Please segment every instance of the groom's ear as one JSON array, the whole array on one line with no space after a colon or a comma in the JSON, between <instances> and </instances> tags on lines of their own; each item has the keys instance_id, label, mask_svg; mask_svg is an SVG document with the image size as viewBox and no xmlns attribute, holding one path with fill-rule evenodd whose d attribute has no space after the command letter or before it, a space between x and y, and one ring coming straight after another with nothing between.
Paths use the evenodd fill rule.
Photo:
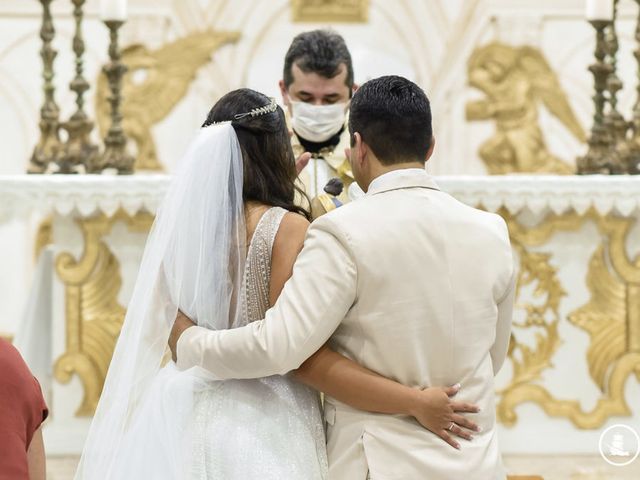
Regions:
<instances>
[{"instance_id":1,"label":"groom's ear","mask_svg":"<svg viewBox=\"0 0 640 480\"><path fill-rule=\"evenodd\" d=\"M368 152L368 147L363 141L361 136L359 132L354 132L353 136L352 149L355 153L355 160L360 167L364 162Z\"/></svg>"},{"instance_id":2,"label":"groom's ear","mask_svg":"<svg viewBox=\"0 0 640 480\"><path fill-rule=\"evenodd\" d=\"M431 143L429 149L427 153L425 162L429 160L431 157L433 153L435 146L435 136L432 136L431 139Z\"/></svg>"}]
</instances>

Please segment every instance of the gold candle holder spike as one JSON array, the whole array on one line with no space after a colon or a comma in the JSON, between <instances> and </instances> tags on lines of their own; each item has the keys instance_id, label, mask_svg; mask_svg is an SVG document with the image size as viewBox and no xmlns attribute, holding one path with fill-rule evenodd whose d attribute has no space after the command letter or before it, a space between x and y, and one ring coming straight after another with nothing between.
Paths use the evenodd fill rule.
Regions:
<instances>
[{"instance_id":1,"label":"gold candle holder spike","mask_svg":"<svg viewBox=\"0 0 640 480\"><path fill-rule=\"evenodd\" d=\"M108 99L111 109L111 124L105 139L105 149L102 155L91 170L95 172L101 172L107 169L115 169L120 174L133 174L134 158L126 152L127 140L122 125L122 116L120 109L122 98L121 92L123 75L127 72L127 68L121 61L121 56L118 44L118 31L125 22L116 20L108 20L104 21L110 32L109 63L102 68L107 77L110 89L110 95Z\"/></svg>"},{"instance_id":2,"label":"gold candle holder spike","mask_svg":"<svg viewBox=\"0 0 640 480\"><path fill-rule=\"evenodd\" d=\"M74 7L73 15L75 20L75 34L73 40L73 50L75 54L75 62L76 74L70 85L70 89L76 93L76 101L77 109L68 121L62 124L62 128L68 132L68 139L65 145L64 153L58 161L58 173L78 173L87 171L87 165L95 164L99 148L91 142L90 137L94 124L89 119L84 109L84 95L90 87L83 75L83 57L85 50L85 46L82 34L83 8L86 0L72 0Z\"/></svg>"},{"instance_id":3,"label":"gold candle holder spike","mask_svg":"<svg viewBox=\"0 0 640 480\"><path fill-rule=\"evenodd\" d=\"M625 159L628 155L627 136L629 125L617 108L617 94L623 87L622 81L617 74L617 55L619 47L618 38L615 24L617 16L618 0L614 0L613 13L613 19L606 31L606 47L607 51L606 62L611 68L606 83L606 90L608 94L609 111L605 117L604 123L608 130L611 143L610 174L621 174L626 173Z\"/></svg>"},{"instance_id":4,"label":"gold candle holder spike","mask_svg":"<svg viewBox=\"0 0 640 480\"><path fill-rule=\"evenodd\" d=\"M605 90L607 86L607 80L611 72L611 66L604 61L606 53L605 28L612 23L606 20L593 20L589 21L596 31L595 61L589 68L594 77L595 92L593 97L595 109L593 123L588 141L588 151L584 156L577 159L577 174L609 174L612 162L610 133L604 123Z\"/></svg>"},{"instance_id":5,"label":"gold candle holder spike","mask_svg":"<svg viewBox=\"0 0 640 480\"><path fill-rule=\"evenodd\" d=\"M628 173L633 174L640 174L640 0L636 0L638 7L638 17L636 23L635 38L637 47L634 51L634 55L638 64L638 70L637 75L638 77L636 91L637 89L637 98L633 110L633 114L631 124L632 135L627 144L628 149L628 153L626 157L626 168Z\"/></svg>"},{"instance_id":6,"label":"gold candle holder spike","mask_svg":"<svg viewBox=\"0 0 640 480\"><path fill-rule=\"evenodd\" d=\"M33 151L28 169L28 173L36 174L45 173L51 164L55 162L61 152L62 146L59 135L59 109L54 98L55 88L53 82L54 75L53 64L57 53L51 46L55 33L50 7L52 0L39 0L43 8L42 24L40 34L43 43L40 53L43 63L43 81L44 101L40 111L40 119L39 123L40 137Z\"/></svg>"}]
</instances>

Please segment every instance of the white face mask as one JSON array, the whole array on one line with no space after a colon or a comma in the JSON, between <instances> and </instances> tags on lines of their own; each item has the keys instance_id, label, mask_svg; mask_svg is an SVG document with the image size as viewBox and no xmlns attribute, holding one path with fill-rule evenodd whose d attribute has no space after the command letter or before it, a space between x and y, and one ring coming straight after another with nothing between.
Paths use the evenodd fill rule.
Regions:
<instances>
[{"instance_id":1,"label":"white face mask","mask_svg":"<svg viewBox=\"0 0 640 480\"><path fill-rule=\"evenodd\" d=\"M292 115L292 125L295 132L304 139L309 141L318 143L326 141L339 132L344 126L347 103L339 103L328 105L314 105L299 101L291 101Z\"/></svg>"}]
</instances>

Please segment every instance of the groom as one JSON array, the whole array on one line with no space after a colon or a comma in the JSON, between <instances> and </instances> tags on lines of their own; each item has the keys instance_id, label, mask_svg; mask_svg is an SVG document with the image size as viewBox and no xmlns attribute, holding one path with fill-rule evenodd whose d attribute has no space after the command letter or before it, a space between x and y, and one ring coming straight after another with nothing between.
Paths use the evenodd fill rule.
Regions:
<instances>
[{"instance_id":1,"label":"groom","mask_svg":"<svg viewBox=\"0 0 640 480\"><path fill-rule=\"evenodd\" d=\"M203 367L220 379L261 377L293 371L329 340L332 348L384 376L415 388L462 383L459 399L478 404L483 409L474 419L484 430L470 442L463 441L461 450L454 450L410 418L361 412L326 396L325 413L331 480L383 479L505 479L495 432L494 377L505 359L509 339L513 298L513 263L507 227L499 216L470 208L440 190L423 168L434 147L429 100L418 86L401 77L389 76L368 81L353 95L349 124L352 145L350 161L355 178L367 196L322 216L312 224L291 276L279 299L265 319L234 330L212 331L195 326L182 316L175 322L171 343L179 368Z\"/></svg>"}]
</instances>

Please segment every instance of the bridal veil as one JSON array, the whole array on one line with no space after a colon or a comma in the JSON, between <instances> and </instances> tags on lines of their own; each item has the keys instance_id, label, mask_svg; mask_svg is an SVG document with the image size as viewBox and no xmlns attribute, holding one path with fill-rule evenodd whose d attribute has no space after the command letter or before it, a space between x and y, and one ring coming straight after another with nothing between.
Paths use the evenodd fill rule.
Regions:
<instances>
[{"instance_id":1,"label":"bridal veil","mask_svg":"<svg viewBox=\"0 0 640 480\"><path fill-rule=\"evenodd\" d=\"M204 371L195 368L181 373L170 360L166 342L179 308L201 326L212 329L223 329L241 325L240 293L245 261L246 241L242 195L243 167L241 150L234 130L229 122L201 128L182 161L157 214L147 241L138 276L105 383L101 398L89 432L76 477L84 480L138 478L156 478L179 479L188 475L189 455L192 450L189 419L195 394L211 382ZM138 444L141 437L153 440L144 445ZM141 436L133 433L148 430Z\"/></svg>"}]
</instances>

